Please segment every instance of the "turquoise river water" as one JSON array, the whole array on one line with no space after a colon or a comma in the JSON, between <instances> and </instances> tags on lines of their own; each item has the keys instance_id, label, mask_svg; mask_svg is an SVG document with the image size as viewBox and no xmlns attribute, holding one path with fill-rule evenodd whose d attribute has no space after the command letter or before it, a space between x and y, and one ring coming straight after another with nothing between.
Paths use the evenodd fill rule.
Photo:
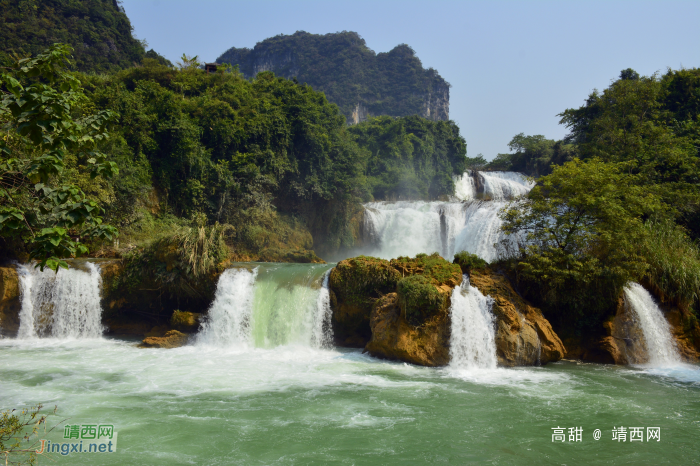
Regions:
<instances>
[{"instance_id":1,"label":"turquoise river water","mask_svg":"<svg viewBox=\"0 0 700 466\"><path fill-rule=\"evenodd\" d=\"M220 339L204 340L176 349L138 349L135 341L111 338L33 338L0 340L0 408L18 407L42 403L48 407L59 406L52 423L66 419L51 437L60 443L64 424L111 424L119 435L115 454L43 454L38 464L105 465L312 465L457 464L527 465L556 464L674 465L697 464L700 460L700 369L687 364L664 368L620 367L564 361L542 367L478 369L448 367L435 369L375 359L356 350L308 345L302 318L286 318L300 307L287 304L301 301L308 309L314 308L327 266L313 266L302 277L290 267L260 269L252 296L251 339L243 344L222 344ZM612 429L618 427L644 427L644 442L613 441ZM288 335L276 329L270 339L260 325L273 329L272 320L294 329ZM566 442L552 442L553 427L566 428ZM581 442L568 441L568 427L582 427ZM660 441L646 441L646 427L660 427ZM280 276L284 276L286 285L271 286ZM594 429L601 429L601 439L594 439ZM278 309L278 319L269 310Z\"/></svg>"}]
</instances>

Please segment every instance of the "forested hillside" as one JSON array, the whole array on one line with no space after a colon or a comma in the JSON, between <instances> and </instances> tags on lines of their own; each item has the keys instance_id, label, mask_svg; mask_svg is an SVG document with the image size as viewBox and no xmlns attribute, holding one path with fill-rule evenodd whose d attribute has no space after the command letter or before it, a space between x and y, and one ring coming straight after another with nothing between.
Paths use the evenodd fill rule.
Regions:
<instances>
[{"instance_id":1,"label":"forested hillside","mask_svg":"<svg viewBox=\"0 0 700 466\"><path fill-rule=\"evenodd\" d=\"M0 58L7 64L12 53L35 55L57 42L72 45L75 69L85 71L105 72L127 68L140 63L147 56L169 63L152 50L146 52L143 44L132 36L132 27L130 21L117 0L0 0Z\"/></svg>"},{"instance_id":2,"label":"forested hillside","mask_svg":"<svg viewBox=\"0 0 700 466\"><path fill-rule=\"evenodd\" d=\"M345 31L320 35L299 31L292 35L279 35L260 42L253 49L233 47L221 55L216 61L239 66L240 71L247 77L253 77L261 71L272 71L277 75L297 80L325 93L329 101L338 105L349 123L356 123L378 115L402 116L419 115L432 120L449 120L449 84L432 68L426 70L412 48L405 44L400 44L389 52L376 54L357 33Z\"/></svg>"},{"instance_id":3,"label":"forested hillside","mask_svg":"<svg viewBox=\"0 0 700 466\"><path fill-rule=\"evenodd\" d=\"M372 119L349 129L338 108L312 87L265 72L250 81L234 70L223 67L216 73L208 73L189 60L176 70L146 57L140 66L109 74L61 74L56 87L69 83L87 99L41 87L49 108L57 97L71 103L70 112L77 121L88 121L96 111L109 117L109 138L98 141L96 147L119 171L119 176L93 178L85 172L87 157L69 150L58 155L62 167L41 183L52 188L75 189L104 209L104 221L120 230L122 244L141 244L191 225L231 225L228 235L240 257L262 257L274 261L294 248L303 256L311 249L324 253L355 245L362 202L374 199L427 199L454 193L452 177L465 169L466 144L454 122L437 122L417 117ZM9 75L6 84L15 94L7 93L2 121L8 132L19 131L2 174L4 180L19 179L24 187L30 185L27 173L36 155L9 109L25 97ZM63 63L58 48L34 61L30 68L43 69L41 63ZM28 192L18 202L27 213L35 197ZM15 72L16 79L34 81L24 70ZM39 125L50 140L55 130ZM312 254L296 259L313 260ZM35 217L40 228L43 217Z\"/></svg>"}]
</instances>

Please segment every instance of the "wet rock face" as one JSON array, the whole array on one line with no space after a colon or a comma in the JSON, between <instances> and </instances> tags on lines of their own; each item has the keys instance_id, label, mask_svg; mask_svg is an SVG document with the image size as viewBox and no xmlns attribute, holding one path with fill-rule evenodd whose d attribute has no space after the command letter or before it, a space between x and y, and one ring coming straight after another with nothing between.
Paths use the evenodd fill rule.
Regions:
<instances>
[{"instance_id":1,"label":"wet rock face","mask_svg":"<svg viewBox=\"0 0 700 466\"><path fill-rule=\"evenodd\" d=\"M494 300L492 310L496 320L496 349L499 366L516 366L544 364L557 361L563 358L566 352L564 345L552 328L549 322L542 314L540 310L532 306L517 294L506 277L496 273L486 268L471 271L469 282L483 294L491 296Z\"/></svg>"},{"instance_id":2,"label":"wet rock face","mask_svg":"<svg viewBox=\"0 0 700 466\"><path fill-rule=\"evenodd\" d=\"M390 266L389 261L368 257L361 256L356 258L343 260L332 270L329 279L329 290L331 305L333 310L332 323L336 345L361 348L371 339L370 318L373 302L382 295L395 291L396 285L401 278L400 272Z\"/></svg>"},{"instance_id":3,"label":"wet rock face","mask_svg":"<svg viewBox=\"0 0 700 466\"><path fill-rule=\"evenodd\" d=\"M19 277L17 271L14 267L0 267L0 337L16 337L19 327L19 314L21 309L20 288Z\"/></svg>"},{"instance_id":4,"label":"wet rock face","mask_svg":"<svg viewBox=\"0 0 700 466\"><path fill-rule=\"evenodd\" d=\"M581 355L581 359L620 365L649 363L649 357L645 338L638 317L622 294L619 300L616 313L614 318L604 323L605 335L597 342L593 344L593 348ZM696 345L696 340L700 345L700 329L696 321L686 316L682 310L675 306L667 303L660 303L659 306L670 326L672 335L676 342L676 346L682 359L687 362L698 362L700 354Z\"/></svg>"},{"instance_id":5,"label":"wet rock face","mask_svg":"<svg viewBox=\"0 0 700 466\"><path fill-rule=\"evenodd\" d=\"M449 363L450 332L451 324L449 313L452 290L462 281L462 271L459 265L450 263L439 257L422 255L414 259L400 258L388 261L373 258L361 257L341 261L331 273L329 282L335 335L340 335L340 344L351 342L358 347L364 347L372 356L403 361L426 366L441 366ZM496 318L496 343L499 365L506 366L545 364L561 359L565 353L564 346L540 311L519 297L506 278L485 268L471 272L471 284L494 299L492 310Z\"/></svg>"},{"instance_id":6,"label":"wet rock face","mask_svg":"<svg viewBox=\"0 0 700 466\"><path fill-rule=\"evenodd\" d=\"M398 293L390 293L378 299L372 309L370 321L372 337L364 349L373 356L388 359L394 359L425 366L442 366L449 363L449 352L450 330L449 317L446 311L432 316L424 325L416 326L409 324L403 316L399 302Z\"/></svg>"}]
</instances>

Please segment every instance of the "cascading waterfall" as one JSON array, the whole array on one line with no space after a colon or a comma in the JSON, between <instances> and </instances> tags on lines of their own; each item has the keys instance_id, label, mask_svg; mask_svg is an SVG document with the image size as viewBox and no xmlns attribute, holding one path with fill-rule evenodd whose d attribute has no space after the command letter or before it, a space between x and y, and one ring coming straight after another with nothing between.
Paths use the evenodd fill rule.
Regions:
<instances>
[{"instance_id":1,"label":"cascading waterfall","mask_svg":"<svg viewBox=\"0 0 700 466\"><path fill-rule=\"evenodd\" d=\"M250 323L253 307L254 287L258 269L251 270L241 269L226 269L219 278L214 301L209 309L207 319L203 324L197 338L200 344L215 346L248 346L250 342Z\"/></svg>"},{"instance_id":2,"label":"cascading waterfall","mask_svg":"<svg viewBox=\"0 0 700 466\"><path fill-rule=\"evenodd\" d=\"M526 194L535 185L523 174L508 172L468 172L455 179L455 195L459 201L445 202L407 201L389 202L371 202L365 204L364 231L373 245L367 253L384 258L438 252L444 257L452 257L456 252L467 251L478 255L489 262L518 250L519 237L504 235L500 230L502 222L498 214L510 199ZM474 176L478 177L482 192L478 192Z\"/></svg>"},{"instance_id":3,"label":"cascading waterfall","mask_svg":"<svg viewBox=\"0 0 700 466\"><path fill-rule=\"evenodd\" d=\"M57 338L96 338L101 336L104 330L101 321L101 310L100 298L101 276L98 266L87 261L84 265L87 271L74 268L62 269L57 273L49 269L41 271L31 265L18 267L22 295L21 300L20 323L18 338L22 339L51 336Z\"/></svg>"},{"instance_id":4,"label":"cascading waterfall","mask_svg":"<svg viewBox=\"0 0 700 466\"><path fill-rule=\"evenodd\" d=\"M213 346L270 347L293 345L318 348L330 347L332 338L330 301L326 266L302 266L290 264L260 265L251 271L244 268L227 269L219 279L214 302L198 336L198 343Z\"/></svg>"},{"instance_id":5,"label":"cascading waterfall","mask_svg":"<svg viewBox=\"0 0 700 466\"><path fill-rule=\"evenodd\" d=\"M313 315L313 323L311 345L318 348L328 348L332 346L332 329L331 325L332 311L330 304L329 282L329 278L331 270L328 270L324 275L322 285L317 298L316 305L316 311Z\"/></svg>"},{"instance_id":6,"label":"cascading waterfall","mask_svg":"<svg viewBox=\"0 0 700 466\"><path fill-rule=\"evenodd\" d=\"M631 308L637 315L644 338L650 364L654 366L663 366L680 364L680 359L675 342L671 334L670 327L661 310L651 295L644 287L637 283L630 283L624 288L625 297Z\"/></svg>"},{"instance_id":7,"label":"cascading waterfall","mask_svg":"<svg viewBox=\"0 0 700 466\"><path fill-rule=\"evenodd\" d=\"M477 289L470 285L469 279L465 274L461 285L454 289L451 296L451 305L450 312L451 322L450 367L456 369L487 369L496 368L497 362L495 339L495 330L494 317L491 311L493 301L492 297L486 297Z\"/></svg>"}]
</instances>

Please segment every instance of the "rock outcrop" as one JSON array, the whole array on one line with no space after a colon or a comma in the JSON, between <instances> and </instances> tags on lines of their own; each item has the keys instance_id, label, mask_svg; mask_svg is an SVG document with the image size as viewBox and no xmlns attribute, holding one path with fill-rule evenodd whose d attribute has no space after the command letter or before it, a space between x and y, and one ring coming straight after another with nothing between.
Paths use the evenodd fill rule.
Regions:
<instances>
[{"instance_id":1,"label":"rock outcrop","mask_svg":"<svg viewBox=\"0 0 700 466\"><path fill-rule=\"evenodd\" d=\"M544 364L562 359L566 353L564 345L540 310L534 307L521 297L513 288L507 277L485 267L471 270L470 275L470 283L482 293L493 298L492 311L496 319L496 349L499 366L515 366Z\"/></svg>"},{"instance_id":2,"label":"rock outcrop","mask_svg":"<svg viewBox=\"0 0 700 466\"><path fill-rule=\"evenodd\" d=\"M344 346L364 347L372 356L403 361L426 366L440 366L449 364L451 295L454 289L462 280L462 272L469 273L472 286L494 299L492 311L496 319L496 347L499 365L506 366L545 364L561 359L566 354L563 344L539 309L532 306L517 294L506 277L489 269L483 261L471 256L460 257L459 265L450 263L436 255L419 255L414 259L400 258L389 261L363 256L342 261L330 274L330 288L334 330L338 344Z\"/></svg>"},{"instance_id":3,"label":"rock outcrop","mask_svg":"<svg viewBox=\"0 0 700 466\"><path fill-rule=\"evenodd\" d=\"M12 337L16 336L19 328L19 315L21 308L19 277L16 268L11 267L0 267L0 337Z\"/></svg>"},{"instance_id":4,"label":"rock outcrop","mask_svg":"<svg viewBox=\"0 0 700 466\"><path fill-rule=\"evenodd\" d=\"M573 339L567 357L593 362L622 365L633 364L643 364L649 362L645 338L637 316L623 294L619 299L615 316L603 323L605 334L597 340L593 340L582 343ZM660 302L659 306L670 326L679 354L684 361L693 363L698 362L700 355L700 326L690 313L685 312L673 304Z\"/></svg>"},{"instance_id":5,"label":"rock outcrop","mask_svg":"<svg viewBox=\"0 0 700 466\"><path fill-rule=\"evenodd\" d=\"M151 336L146 337L138 347L143 348L174 348L183 346L187 344L189 337L185 334L176 330L170 330L161 337Z\"/></svg>"},{"instance_id":6,"label":"rock outcrop","mask_svg":"<svg viewBox=\"0 0 700 466\"><path fill-rule=\"evenodd\" d=\"M425 366L442 366L449 363L449 352L450 330L449 319L447 310L431 317L421 325L415 326L408 323L402 314L397 293L390 293L383 296L376 301L372 309L370 319L370 325L372 336L371 340L366 344L365 349L371 356L404 361Z\"/></svg>"}]
</instances>

